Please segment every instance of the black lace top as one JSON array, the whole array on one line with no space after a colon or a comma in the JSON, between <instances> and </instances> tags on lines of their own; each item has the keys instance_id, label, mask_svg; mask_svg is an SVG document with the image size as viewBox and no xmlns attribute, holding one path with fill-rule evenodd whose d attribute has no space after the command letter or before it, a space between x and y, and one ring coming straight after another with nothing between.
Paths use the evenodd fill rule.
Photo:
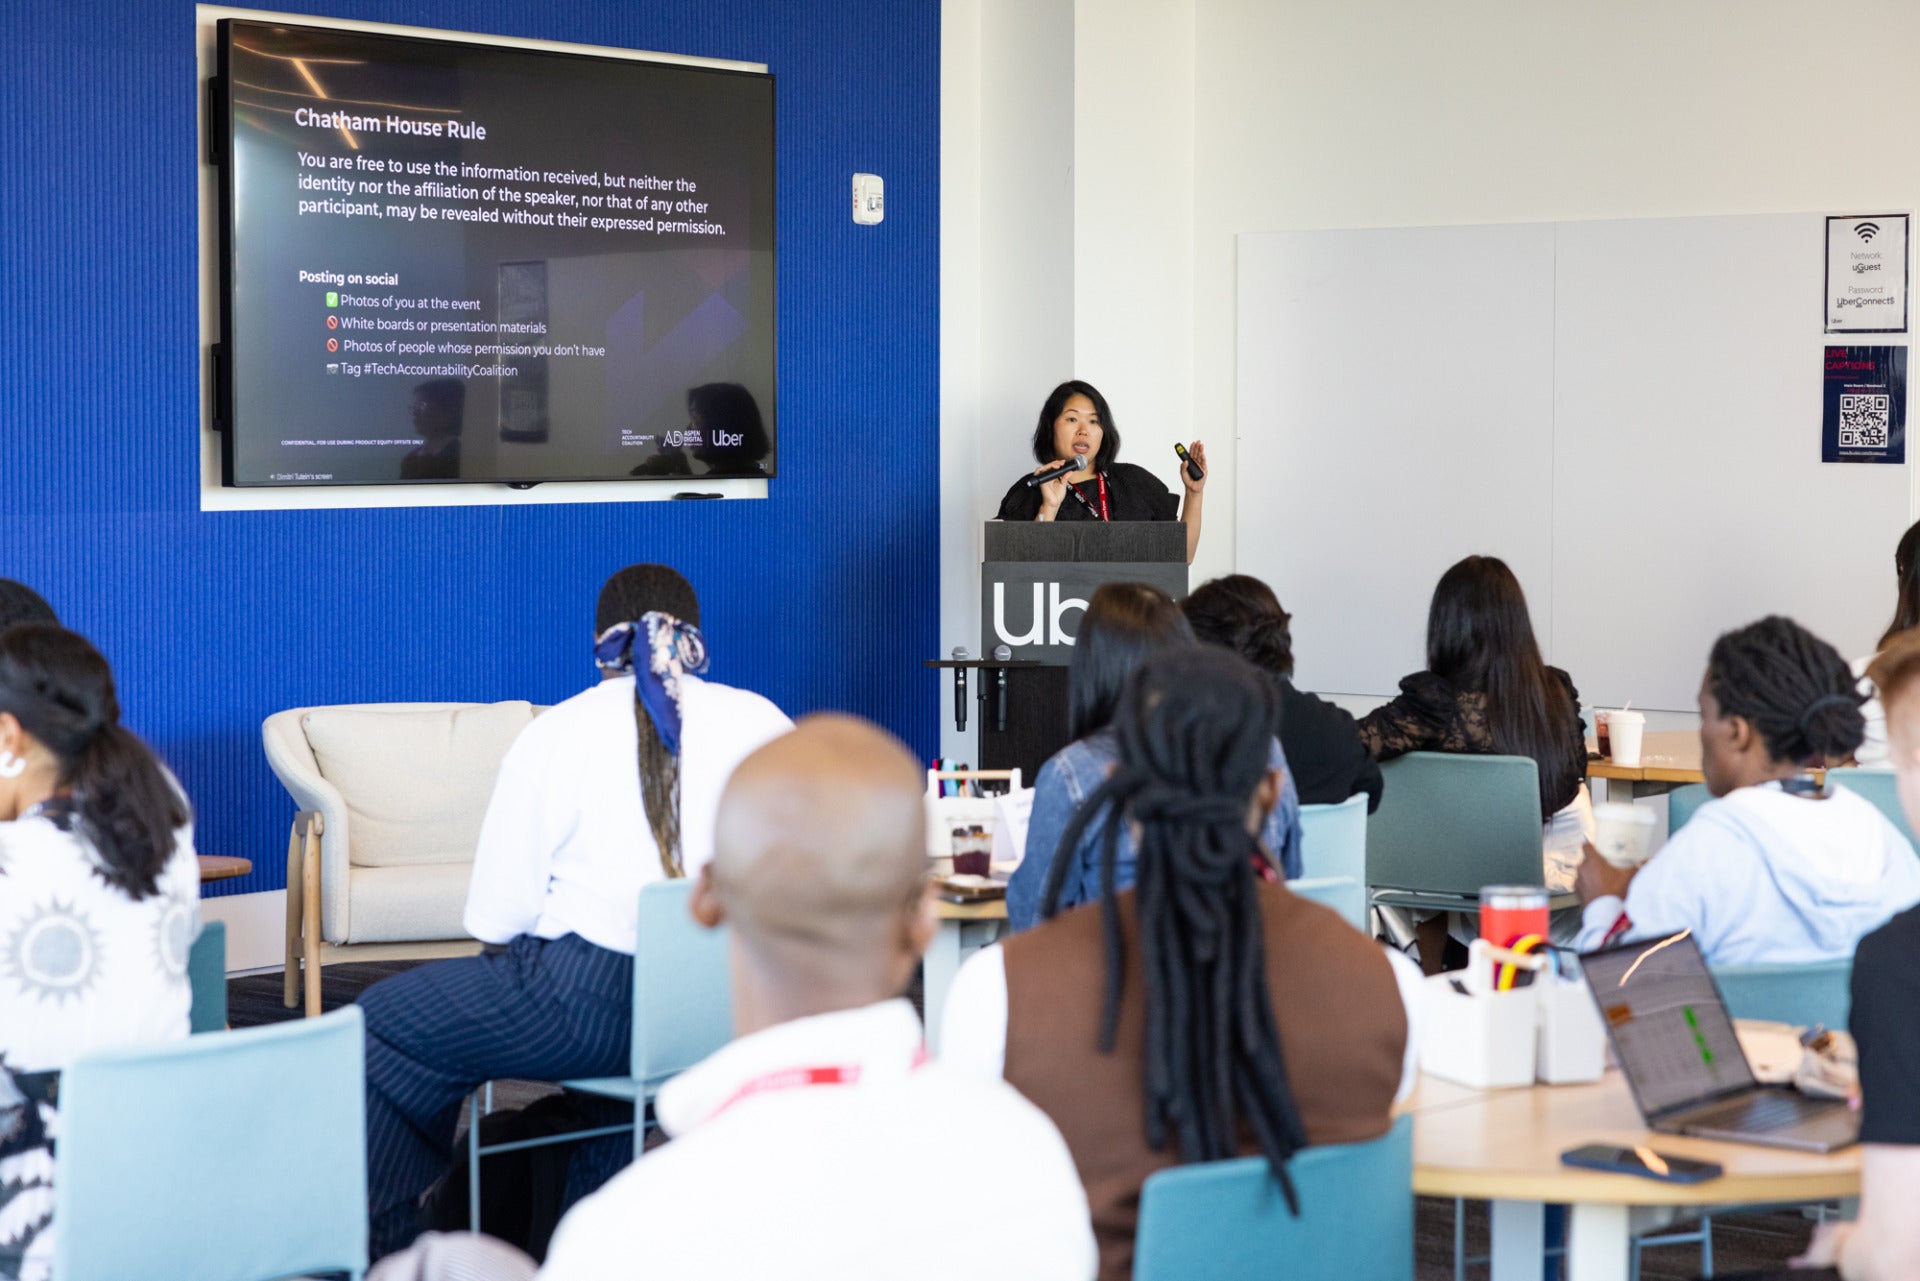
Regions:
<instances>
[{"instance_id":1,"label":"black lace top","mask_svg":"<svg viewBox=\"0 0 1920 1281\"><path fill-rule=\"evenodd\" d=\"M1469 754L1494 754L1484 693L1459 691L1450 682L1432 672L1422 671L1402 679L1400 695L1359 720L1360 739L1377 761L1386 761L1415 750ZM1543 821L1573 801L1586 777L1586 746L1577 691L1566 671L1552 667L1548 669L1571 703L1570 729L1562 754L1552 760L1540 760Z\"/></svg>"}]
</instances>

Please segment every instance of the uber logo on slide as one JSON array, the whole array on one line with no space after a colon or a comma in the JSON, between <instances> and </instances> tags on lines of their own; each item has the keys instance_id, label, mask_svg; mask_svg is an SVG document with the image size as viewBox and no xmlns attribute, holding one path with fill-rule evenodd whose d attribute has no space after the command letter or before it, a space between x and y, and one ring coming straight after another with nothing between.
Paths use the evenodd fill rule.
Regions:
<instances>
[{"instance_id":1,"label":"uber logo on slide","mask_svg":"<svg viewBox=\"0 0 1920 1281\"><path fill-rule=\"evenodd\" d=\"M1071 610L1085 611L1088 602L1075 598L1062 598L1060 584L1056 582L1044 584L1044 600L1048 603L1043 606L1043 584L1035 582L1032 586L1031 626L1024 634L1016 635L1010 633L1006 621L1005 582L997 582L992 585L993 595L992 626L1001 643L1015 647L1038 645L1074 645L1074 636L1066 633L1062 626L1063 615Z\"/></svg>"}]
</instances>

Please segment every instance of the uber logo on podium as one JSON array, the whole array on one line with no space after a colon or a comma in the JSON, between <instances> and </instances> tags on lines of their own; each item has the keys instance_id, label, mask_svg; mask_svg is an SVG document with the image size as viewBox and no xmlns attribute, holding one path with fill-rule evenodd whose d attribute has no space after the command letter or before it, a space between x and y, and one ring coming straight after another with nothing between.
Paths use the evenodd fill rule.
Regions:
<instances>
[{"instance_id":1,"label":"uber logo on podium","mask_svg":"<svg viewBox=\"0 0 1920 1281\"><path fill-rule=\"evenodd\" d=\"M1070 663L1081 618L1098 587L1109 582L1139 582L1159 587L1178 600L1187 590L1187 568L1185 563L988 561L982 567L982 655L991 655L997 645L1011 648L1011 659L1063 666Z\"/></svg>"}]
</instances>

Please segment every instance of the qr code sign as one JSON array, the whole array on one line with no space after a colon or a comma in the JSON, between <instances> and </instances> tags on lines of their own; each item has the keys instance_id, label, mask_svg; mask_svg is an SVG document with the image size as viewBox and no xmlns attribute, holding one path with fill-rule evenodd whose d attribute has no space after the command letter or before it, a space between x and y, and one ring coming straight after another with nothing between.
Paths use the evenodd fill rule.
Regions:
<instances>
[{"instance_id":1,"label":"qr code sign","mask_svg":"<svg viewBox=\"0 0 1920 1281\"><path fill-rule=\"evenodd\" d=\"M1839 399L1839 444L1841 448L1885 448L1888 444L1891 414L1891 395L1876 393L1855 394L1842 394Z\"/></svg>"}]
</instances>

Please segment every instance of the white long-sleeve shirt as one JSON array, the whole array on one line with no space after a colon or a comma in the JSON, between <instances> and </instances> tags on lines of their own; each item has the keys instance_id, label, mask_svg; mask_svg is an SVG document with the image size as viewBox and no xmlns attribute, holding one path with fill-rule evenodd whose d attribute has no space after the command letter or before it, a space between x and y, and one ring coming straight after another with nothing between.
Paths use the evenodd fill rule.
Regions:
<instances>
[{"instance_id":1,"label":"white long-sleeve shirt","mask_svg":"<svg viewBox=\"0 0 1920 1281\"><path fill-rule=\"evenodd\" d=\"M1658 937L1689 928L1709 965L1809 963L1851 957L1860 938L1920 899L1920 859L1904 836L1868 801L1846 788L1831 788L1824 797L1789 794L1776 782L1740 789L1704 805L1635 876L1624 899L1606 895L1587 904L1577 945L1583 951L1600 946L1624 910L1632 925L1621 940Z\"/></svg>"},{"instance_id":2,"label":"white long-sleeve shirt","mask_svg":"<svg viewBox=\"0 0 1920 1281\"><path fill-rule=\"evenodd\" d=\"M574 933L603 948L631 954L634 950L639 887L664 876L658 849L645 814L639 779L633 677L611 678L551 708L522 730L504 758L480 834L463 921L468 931L483 941L501 944L522 933L551 939ZM690 876L711 860L719 798L733 771L746 756L793 727L790 719L761 695L687 676L683 678L680 768L680 829L682 866Z\"/></svg>"}]
</instances>

